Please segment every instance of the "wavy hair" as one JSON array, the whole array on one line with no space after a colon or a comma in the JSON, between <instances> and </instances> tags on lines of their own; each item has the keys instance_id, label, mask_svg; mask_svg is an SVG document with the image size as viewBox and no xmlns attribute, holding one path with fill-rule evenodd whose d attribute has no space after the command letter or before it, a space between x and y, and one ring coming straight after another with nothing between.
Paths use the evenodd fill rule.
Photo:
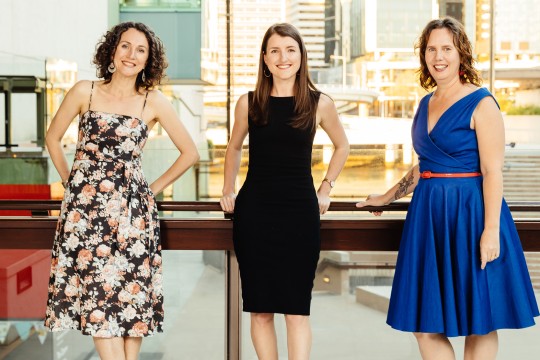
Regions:
<instances>
[{"instance_id":1,"label":"wavy hair","mask_svg":"<svg viewBox=\"0 0 540 360\"><path fill-rule=\"evenodd\" d=\"M430 73L425 58L425 53L431 32L435 29L447 29L452 33L454 45L458 51L460 60L460 72L459 77L462 84L468 82L477 86L481 85L482 81L477 71L474 67L475 60L472 55L472 46L467 36L463 25L457 20L451 17L446 17L441 19L436 19L429 22L423 30L421 35L415 45L415 50L418 51L420 60L420 68L416 71L419 75L419 81L421 86L428 91L437 85L435 80Z\"/></svg>"},{"instance_id":2,"label":"wavy hair","mask_svg":"<svg viewBox=\"0 0 540 360\"><path fill-rule=\"evenodd\" d=\"M297 75L294 87L295 107L295 116L290 125L295 128L304 129L311 128L313 132L316 128L316 114L319 95L320 93L315 86L309 76L307 51L302 38L299 32L293 25L286 23L278 23L269 27L264 36L261 46L259 65L256 87L252 97L252 101L249 107L249 115L257 125L264 125L268 123L269 111L269 100L273 84L273 76L267 77L263 73L269 70L264 61L264 56L266 53L268 41L272 35L276 34L282 37L289 37L296 41L298 44L301 55L301 63Z\"/></svg>"},{"instance_id":3,"label":"wavy hair","mask_svg":"<svg viewBox=\"0 0 540 360\"><path fill-rule=\"evenodd\" d=\"M107 69L113 58L122 34L129 29L133 28L143 33L148 41L149 47L148 59L144 70L145 80L142 79L142 71L137 77L135 87L138 92L141 87L148 90L160 83L165 74L168 63L166 58L163 44L153 31L147 25L137 22L123 22L113 27L108 31L104 35L100 41L96 46L96 50L93 61L97 69L97 77L105 79L105 83L109 83L112 78L112 74Z\"/></svg>"}]
</instances>

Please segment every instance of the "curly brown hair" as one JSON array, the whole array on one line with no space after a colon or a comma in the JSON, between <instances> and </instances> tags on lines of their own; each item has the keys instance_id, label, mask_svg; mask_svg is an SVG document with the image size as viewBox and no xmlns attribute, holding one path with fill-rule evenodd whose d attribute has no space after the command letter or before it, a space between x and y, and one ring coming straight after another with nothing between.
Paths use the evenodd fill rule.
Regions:
<instances>
[{"instance_id":1,"label":"curly brown hair","mask_svg":"<svg viewBox=\"0 0 540 360\"><path fill-rule=\"evenodd\" d=\"M482 81L477 71L474 67L475 61L472 56L472 46L467 36L463 25L457 20L451 17L444 17L446 18L432 20L427 24L415 45L415 50L418 51L420 59L420 67L417 71L419 75L419 80L420 84L424 89L429 90L437 85L430 73L425 58L425 53L431 32L435 29L447 29L453 34L453 41L459 54L460 60L460 80L462 84L468 82L477 86L481 85Z\"/></svg>"},{"instance_id":2,"label":"curly brown hair","mask_svg":"<svg viewBox=\"0 0 540 360\"><path fill-rule=\"evenodd\" d=\"M166 58L163 44L153 31L147 25L137 22L123 22L113 27L108 31L104 35L100 42L96 46L96 50L93 61L97 69L97 77L105 79L105 83L109 83L112 78L112 74L107 69L113 58L122 34L129 29L133 28L141 32L145 35L149 45L149 53L147 63L144 70L145 80L142 80L142 72L137 77L135 87L138 92L141 87L147 90L160 83L165 74L168 63Z\"/></svg>"}]
</instances>

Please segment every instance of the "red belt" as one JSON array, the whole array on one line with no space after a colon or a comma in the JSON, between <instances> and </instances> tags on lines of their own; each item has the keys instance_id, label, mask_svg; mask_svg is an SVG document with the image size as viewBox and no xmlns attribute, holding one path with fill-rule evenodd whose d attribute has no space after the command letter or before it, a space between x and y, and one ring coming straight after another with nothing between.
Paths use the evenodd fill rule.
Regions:
<instances>
[{"instance_id":1,"label":"red belt","mask_svg":"<svg viewBox=\"0 0 540 360\"><path fill-rule=\"evenodd\" d=\"M463 173L433 173L430 171L422 171L424 172L420 173L420 177L424 179L435 178L457 178L476 177L481 176L483 175L479 172Z\"/></svg>"}]
</instances>

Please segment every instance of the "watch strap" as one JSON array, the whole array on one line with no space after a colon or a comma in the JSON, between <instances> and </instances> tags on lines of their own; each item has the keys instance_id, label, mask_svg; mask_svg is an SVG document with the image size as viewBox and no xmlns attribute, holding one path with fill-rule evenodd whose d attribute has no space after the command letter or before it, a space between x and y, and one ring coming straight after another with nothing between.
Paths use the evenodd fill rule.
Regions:
<instances>
[{"instance_id":1,"label":"watch strap","mask_svg":"<svg viewBox=\"0 0 540 360\"><path fill-rule=\"evenodd\" d=\"M326 182L330 185L330 186L332 189L335 185L335 180L331 180L327 178L325 178L321 181Z\"/></svg>"}]
</instances>

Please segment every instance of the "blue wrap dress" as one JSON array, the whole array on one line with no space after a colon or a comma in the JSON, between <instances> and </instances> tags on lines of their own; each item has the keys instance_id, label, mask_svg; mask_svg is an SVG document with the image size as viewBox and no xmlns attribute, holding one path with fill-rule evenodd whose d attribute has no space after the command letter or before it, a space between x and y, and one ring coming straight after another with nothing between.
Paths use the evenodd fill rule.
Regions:
<instances>
[{"instance_id":1,"label":"blue wrap dress","mask_svg":"<svg viewBox=\"0 0 540 360\"><path fill-rule=\"evenodd\" d=\"M441 333L450 336L482 335L498 329L522 328L534 325L534 317L540 315L520 242L509 208L503 198L501 205L500 224L500 256L481 270L479 243L484 227L483 177L479 177L420 179L414 191L404 226L390 301L387 323L395 329L412 332ZM429 101L432 93L423 98L413 121L412 134L414 148L419 157L419 170L437 173L459 173L480 172L480 160L476 132L470 128L471 117L479 102L491 94L483 87L455 102L440 118L429 134L427 125Z\"/></svg>"}]
</instances>

